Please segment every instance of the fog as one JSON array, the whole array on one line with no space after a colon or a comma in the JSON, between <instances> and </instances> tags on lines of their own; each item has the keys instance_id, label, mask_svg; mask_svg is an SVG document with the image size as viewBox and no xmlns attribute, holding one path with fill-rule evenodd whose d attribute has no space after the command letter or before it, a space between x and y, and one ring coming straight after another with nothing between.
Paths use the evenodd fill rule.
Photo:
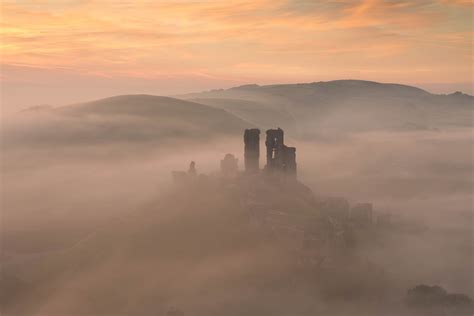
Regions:
<instances>
[{"instance_id":1,"label":"fog","mask_svg":"<svg viewBox=\"0 0 474 316\"><path fill-rule=\"evenodd\" d=\"M472 127L444 126L440 128L416 130L380 129L311 134L292 129L285 135L285 142L297 148L298 178L302 186L274 188L262 180L240 176L232 180L223 180L219 174L220 162L227 153L235 155L242 172L244 158L243 131L258 124L206 109L205 115L165 113L117 111L84 112L61 108L22 112L4 119L2 167L2 268L1 301L4 315L182 315L254 315L420 315L406 306L405 298L407 290L421 284L440 286L450 293L462 293L473 298L473 208ZM268 208L293 212L322 212L313 206L329 197L344 197L352 205L359 202L374 203L374 215L391 214L394 224L388 228L376 226L358 231L356 248L328 250L330 260L317 269L298 264L300 243L265 226L248 223L246 198L253 194L268 202ZM195 161L198 174L208 175L192 183L180 184L173 181L171 171L187 170L190 161ZM264 166L264 133L262 129L260 167ZM309 194L302 184L314 192Z\"/></svg>"}]
</instances>

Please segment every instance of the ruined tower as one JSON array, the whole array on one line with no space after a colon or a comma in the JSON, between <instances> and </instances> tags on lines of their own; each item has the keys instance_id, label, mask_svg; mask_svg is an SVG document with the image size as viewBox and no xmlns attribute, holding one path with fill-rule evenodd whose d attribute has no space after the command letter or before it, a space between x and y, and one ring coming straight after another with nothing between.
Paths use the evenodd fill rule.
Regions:
<instances>
[{"instance_id":1,"label":"ruined tower","mask_svg":"<svg viewBox=\"0 0 474 316\"><path fill-rule=\"evenodd\" d=\"M245 171L248 173L258 173L259 169L260 144L260 129L246 129L244 135L244 142L245 146L244 151L244 155Z\"/></svg>"},{"instance_id":2,"label":"ruined tower","mask_svg":"<svg viewBox=\"0 0 474 316\"><path fill-rule=\"evenodd\" d=\"M290 147L284 146L283 149L283 171L288 175L294 177L296 177L297 170L296 159L296 148L294 147Z\"/></svg>"},{"instance_id":3,"label":"ruined tower","mask_svg":"<svg viewBox=\"0 0 474 316\"><path fill-rule=\"evenodd\" d=\"M266 168L268 171L281 170L282 168L282 164L283 160L282 159L284 139L284 133L282 129L278 128L279 129L270 129L266 131Z\"/></svg>"},{"instance_id":4,"label":"ruined tower","mask_svg":"<svg viewBox=\"0 0 474 316\"><path fill-rule=\"evenodd\" d=\"M296 147L287 147L284 143L284 133L282 129L278 128L279 129L270 129L266 131L266 159L267 163L265 167L266 172L271 173L277 172L281 172L292 177L296 177L296 172L297 168L296 163Z\"/></svg>"}]
</instances>

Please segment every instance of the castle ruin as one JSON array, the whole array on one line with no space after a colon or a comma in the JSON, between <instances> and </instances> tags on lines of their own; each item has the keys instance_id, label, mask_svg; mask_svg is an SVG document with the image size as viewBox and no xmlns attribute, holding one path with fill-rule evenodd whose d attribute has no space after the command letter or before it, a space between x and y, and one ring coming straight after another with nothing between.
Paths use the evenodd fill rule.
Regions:
<instances>
[{"instance_id":1,"label":"castle ruin","mask_svg":"<svg viewBox=\"0 0 474 316\"><path fill-rule=\"evenodd\" d=\"M289 147L284 144L284 131L280 128L275 129L270 129L266 131L266 139L265 143L266 147L266 164L264 170L267 174L280 173L296 178L297 169L296 160L296 147ZM244 134L245 152L245 169L247 173L255 173L259 171L259 155L260 129L247 129Z\"/></svg>"},{"instance_id":2,"label":"castle ruin","mask_svg":"<svg viewBox=\"0 0 474 316\"><path fill-rule=\"evenodd\" d=\"M260 147L260 129L246 129L244 133L244 155L245 171L248 173L258 173L259 169Z\"/></svg>"}]
</instances>

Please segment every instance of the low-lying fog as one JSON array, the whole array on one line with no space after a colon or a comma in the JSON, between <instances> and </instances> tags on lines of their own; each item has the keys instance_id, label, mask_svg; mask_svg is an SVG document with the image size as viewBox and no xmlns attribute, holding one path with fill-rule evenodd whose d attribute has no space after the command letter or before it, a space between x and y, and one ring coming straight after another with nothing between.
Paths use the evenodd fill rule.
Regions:
<instances>
[{"instance_id":1,"label":"low-lying fog","mask_svg":"<svg viewBox=\"0 0 474 316\"><path fill-rule=\"evenodd\" d=\"M152 209L171 189L171 170L187 170L190 161L195 161L198 173L211 174L218 171L220 161L226 153L233 153L239 160L239 168L243 170L243 139L238 133L197 137L191 134L172 135L162 141L144 137L142 131L135 131L132 137L103 138L93 135L104 127L97 123L95 132L87 125L76 126L86 138L75 138L76 133L64 134L63 123L71 127L77 120L55 122L48 118L37 119L33 114L19 113L30 118L10 119L4 128L2 167L2 272L5 286L13 278L37 289L55 277L53 272L36 271L38 261L50 258L79 245L101 230L113 230L115 225L121 226L136 215L143 216L142 209ZM297 147L298 178L318 196L338 196L347 198L351 203L372 201L376 214L389 213L394 217L421 232L413 233L402 230L393 232L376 246L360 249L361 253L383 269L399 288L407 290L419 284L438 285L449 291L474 296L473 275L473 153L471 128L452 127L440 130L378 131L357 132L334 136L326 135L308 140L287 133L285 143ZM2 290L5 311L12 314L47 315L54 313L109 315L118 312L107 307L118 303L108 296L110 274L128 266L105 260L91 272L75 275L76 268L70 267L60 276L62 287L48 292L47 297L25 297L15 284ZM180 293L174 281L166 278L169 271L179 271L179 266L169 266L165 250L160 267L143 262L141 279L145 275L161 275L153 286L142 279L141 283L135 280L128 286L126 277L114 284L115 291L121 291L136 300L128 305L128 314L161 315L159 310L136 309L142 297L148 304L156 287L170 287L174 293ZM182 286L183 297L170 302L184 308L186 315L206 315L188 309L196 305L196 311L206 311L204 306L229 302L251 294L234 292L231 297L197 296L197 288L211 293L213 285L220 289L225 285L208 283L200 279L188 279ZM222 251L218 262L199 262L200 277L204 279L208 270L233 273L232 263L246 265L249 259L231 253L227 259ZM84 292L59 290L63 287L76 288L79 281L105 289L96 299L107 301L108 306L83 298ZM258 256L264 262L272 261L272 252L250 250L248 256ZM264 166L264 132L261 136L261 166ZM127 118L137 126L141 126L141 118ZM301 294L299 300L321 300ZM40 135L24 135L33 127ZM112 134L118 130L107 125L104 130ZM44 130L53 135L43 142ZM211 302L193 301L190 297L207 299ZM261 299L270 305L271 295ZM84 258L75 258L78 268ZM288 306L298 301L288 297ZM95 302L89 307L80 306L86 302ZM172 248L174 240L170 238L168 247ZM262 308L261 315L266 315L268 309ZM156 229L166 229L157 223ZM257 315L254 308L248 313ZM234 274L229 281L239 277Z\"/></svg>"}]
</instances>

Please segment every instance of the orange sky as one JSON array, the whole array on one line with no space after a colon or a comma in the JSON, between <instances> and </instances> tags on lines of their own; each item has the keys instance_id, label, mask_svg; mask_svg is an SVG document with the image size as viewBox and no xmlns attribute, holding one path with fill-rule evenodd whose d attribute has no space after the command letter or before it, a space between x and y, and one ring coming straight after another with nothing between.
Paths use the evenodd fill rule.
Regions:
<instances>
[{"instance_id":1,"label":"orange sky","mask_svg":"<svg viewBox=\"0 0 474 316\"><path fill-rule=\"evenodd\" d=\"M33 89L29 95L37 93L39 100L48 104L48 89L61 88L72 93L70 102L76 99L74 91L79 90L78 96L93 98L100 95L99 86L109 87L101 94L142 92L165 94L251 83L305 82L349 78L413 84L443 84L454 89L458 87L468 89L473 81L473 0L231 0L221 1L199 0L152 1L138 0L54 0L50 1L20 0L1 0L1 55L3 92L8 102L19 103L19 89ZM69 99L51 97L52 102L69 102Z\"/></svg>"}]
</instances>

